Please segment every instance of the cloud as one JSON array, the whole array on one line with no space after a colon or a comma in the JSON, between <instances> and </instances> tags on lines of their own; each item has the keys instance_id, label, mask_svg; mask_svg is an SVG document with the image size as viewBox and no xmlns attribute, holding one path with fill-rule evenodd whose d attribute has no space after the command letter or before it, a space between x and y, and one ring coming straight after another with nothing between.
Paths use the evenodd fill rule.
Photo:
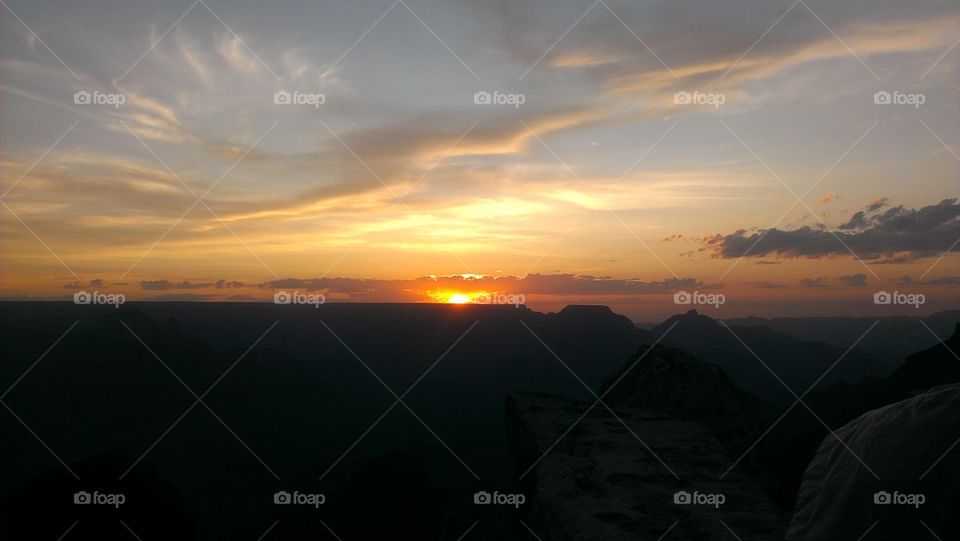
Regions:
<instances>
[{"instance_id":1,"label":"cloud","mask_svg":"<svg viewBox=\"0 0 960 541\"><path fill-rule=\"evenodd\" d=\"M345 295L351 298L413 298L422 300L424 293L449 291L521 293L528 295L646 295L670 293L680 289L706 286L694 278L668 279L661 281L649 281L569 274L530 274L525 277L507 276L496 277L490 276L457 275L447 276L426 276L413 279L364 279L337 277L304 279L289 278L264 282L257 286L263 289L300 289Z\"/></svg>"},{"instance_id":2,"label":"cloud","mask_svg":"<svg viewBox=\"0 0 960 541\"><path fill-rule=\"evenodd\" d=\"M206 135L202 135L196 130L185 125L180 119L174 108L165 105L134 90L125 87L121 89L127 100L123 113L112 118L106 125L108 129L125 134L133 133L141 139L158 141L166 143L182 143L204 150L228 163L232 162L243 156L245 160L255 161L267 159L267 154L255 148L251 149L242 144L234 144Z\"/></svg>"},{"instance_id":3,"label":"cloud","mask_svg":"<svg viewBox=\"0 0 960 541\"><path fill-rule=\"evenodd\" d=\"M756 288L763 289L782 289L786 287L785 285L767 281L761 282L754 282L749 284Z\"/></svg>"},{"instance_id":4,"label":"cloud","mask_svg":"<svg viewBox=\"0 0 960 541\"><path fill-rule=\"evenodd\" d=\"M4 110L21 139L3 164L5 178L13 179L33 167L11 196L11 206L68 261L78 260L94 276L142 253L164 231L171 232L151 255L154 276L180 276L175 269L214 261L223 266L197 283L155 280L139 287L154 291L199 289L209 282L224 295L267 279L267 274L242 274L247 283L216 279L256 264L235 242L293 276L314 276L315 262L332 259L355 242L366 256L346 259L344 275L382 276L375 266L385 259L406 276L434 272L445 251L493 268L516 269L520 259L550 243L572 208L623 210L624 225L659 239L683 216L681 243L736 228L756 210L737 202L760 192L727 189L720 177L747 178L749 167L735 157L699 151L693 161L681 157L711 134L684 124L669 135L663 130L682 113L668 98L673 90L704 90L730 67L719 87L736 107L761 107L763 94L778 99L832 100L875 83L848 51L801 3L738 60L788 6L750 1L628 3L597 4L555 47L550 47L588 6L561 0L546 10L532 2L473 0L484 17L458 7L436 15L468 30L456 48L470 65L487 71L482 88L529 93L523 108L474 107L469 97L476 83L462 74L416 70L417 51L380 27L336 70L325 69L330 35L310 31L302 13L229 22L244 34L242 42L207 14L186 18L163 40L143 32L116 33L103 18L80 22L92 39L75 41L77 82L38 47L37 56L1 61L5 81L75 113L85 122L33 168L34 161L59 134L61 124L20 109L23 94L7 93ZM851 48L886 77L916 76L952 43L957 4L898 7L883 2L869 12L842 2L814 7ZM616 272L608 259L626 260L633 247L592 225L566 239L571 252L551 272ZM634 296L664 288L664 283L570 275L470 285L579 293L600 289ZM118 85L128 100L120 109L70 106L70 93L80 86L110 90L110 78L156 41L156 46ZM356 298L384 293L397 298L417 298L422 283L405 280L382 282L345 278L329 287ZM778 265L777 256L818 257L849 254L832 236L814 228L812 250L774 245L756 265ZM790 108L770 131L744 117L744 141L776 144L773 134L791 134L793 121L814 111ZM24 229L14 227L3 259L9 268L24 268L42 249ZM280 88L325 92L330 106L320 109L274 106L271 93ZM861 210L840 232L868 241L888 206L883 198ZM619 187L588 194L575 176L589 185L615 178L663 133L663 143ZM274 120L282 121L235 169L229 166ZM341 18L334 9L329 19L343 28L366 28L370 21ZM194 197L227 172L228 176L193 213ZM809 152L808 140L791 142L783 163ZM853 175L843 190L844 201L868 181ZM732 237L712 246L720 251L739 242L735 256L750 247ZM880 254L882 264L910 260L912 253ZM514 76L546 54L522 84ZM917 192L928 202L942 183ZM650 206L678 212L639 215ZM798 231L782 231L792 241L805 244ZM147 17L124 12L137 28ZM887 238L880 232L872 243L883 250ZM400 72L402 84L391 84L392 68ZM859 129L857 117L835 117ZM948 72L950 62L943 62L931 76ZM409 188L410 196L381 216ZM128 132L128 128L152 148L144 149ZM873 115L868 93L858 97ZM648 43L670 68L644 48ZM433 287L455 287L438 278ZM452 145L476 119L476 127ZM602 145L585 152L589 140ZM402 79L413 67L418 77Z\"/></svg>"},{"instance_id":5,"label":"cloud","mask_svg":"<svg viewBox=\"0 0 960 541\"><path fill-rule=\"evenodd\" d=\"M220 290L253 287L263 290L288 290L323 291L331 300L345 300L379 302L418 302L444 300L450 292L518 293L527 296L607 296L625 297L670 294L679 290L695 288L708 289L722 287L717 284L706 284L693 278L668 278L661 281L613 278L606 276L563 274L530 274L525 277L468 275L425 276L409 279L378 279L343 277L299 278L285 278L263 282L255 285L237 281L219 280L212 282L171 281L166 279L140 281L141 289L151 291L194 290ZM250 295L234 295L226 297L211 291L197 294L195 298L188 298L181 294L151 298L162 299L201 300L200 295L208 295L212 300L225 299L249 300Z\"/></svg>"},{"instance_id":6,"label":"cloud","mask_svg":"<svg viewBox=\"0 0 960 541\"><path fill-rule=\"evenodd\" d=\"M960 276L946 276L934 278L920 282L916 282L912 277L905 275L895 281L899 285L919 285L942 286L955 286L960 285Z\"/></svg>"},{"instance_id":7,"label":"cloud","mask_svg":"<svg viewBox=\"0 0 960 541\"><path fill-rule=\"evenodd\" d=\"M192 283L188 281L174 282L164 279L160 280L146 281L140 281L140 289L152 291L175 290L206 289L215 285L212 283Z\"/></svg>"},{"instance_id":8,"label":"cloud","mask_svg":"<svg viewBox=\"0 0 960 541\"><path fill-rule=\"evenodd\" d=\"M222 35L217 41L217 50L233 69L248 74L259 75L263 69L256 57L249 51L239 36L235 35L228 36Z\"/></svg>"},{"instance_id":9,"label":"cloud","mask_svg":"<svg viewBox=\"0 0 960 541\"><path fill-rule=\"evenodd\" d=\"M960 236L960 205L956 199L945 199L938 203L917 209L909 209L899 206L871 214L864 211L858 212L835 233L806 226L792 230L770 229L751 232L740 230L728 235L717 235L706 239L704 249L712 250L716 257L727 258L768 256L817 258L850 255L847 247L861 258L873 260L885 259L889 262L904 262L940 254L953 245ZM960 245L956 245L954 251L960 250Z\"/></svg>"},{"instance_id":10,"label":"cloud","mask_svg":"<svg viewBox=\"0 0 960 541\"><path fill-rule=\"evenodd\" d=\"M889 198L884 197L875 200L868 204L866 208L866 212L873 212L882 208L886 206Z\"/></svg>"},{"instance_id":11,"label":"cloud","mask_svg":"<svg viewBox=\"0 0 960 541\"><path fill-rule=\"evenodd\" d=\"M844 230L863 229L869 226L865 211L858 211L846 222L840 225L838 229Z\"/></svg>"},{"instance_id":12,"label":"cloud","mask_svg":"<svg viewBox=\"0 0 960 541\"><path fill-rule=\"evenodd\" d=\"M215 295L186 293L181 293L177 294L168 294L149 297L145 300L154 301L169 301L174 302L178 301L187 302L203 302L220 300L220 296Z\"/></svg>"},{"instance_id":13,"label":"cloud","mask_svg":"<svg viewBox=\"0 0 960 541\"><path fill-rule=\"evenodd\" d=\"M935 285L960 285L960 276L947 276L931 279L924 282L922 284Z\"/></svg>"},{"instance_id":14,"label":"cloud","mask_svg":"<svg viewBox=\"0 0 960 541\"><path fill-rule=\"evenodd\" d=\"M80 281L74 281L65 284L61 287L64 289L70 289L77 290L83 288ZM97 288L102 286L104 282L102 279L94 279L89 281L89 286L92 287Z\"/></svg>"},{"instance_id":15,"label":"cloud","mask_svg":"<svg viewBox=\"0 0 960 541\"><path fill-rule=\"evenodd\" d=\"M887 205L888 199L884 197L875 200L869 203L862 210L855 213L847 222L840 225L838 229L849 230L854 230L863 229L869 226L870 222L868 215L874 213Z\"/></svg>"},{"instance_id":16,"label":"cloud","mask_svg":"<svg viewBox=\"0 0 960 541\"><path fill-rule=\"evenodd\" d=\"M810 288L821 288L826 287L829 281L827 277L820 277L816 278L811 278L803 279L799 282L803 287Z\"/></svg>"},{"instance_id":17,"label":"cloud","mask_svg":"<svg viewBox=\"0 0 960 541\"><path fill-rule=\"evenodd\" d=\"M681 112L670 98L674 91L708 87L726 94L728 107L736 101L758 103L758 82L795 74L801 67L843 59L855 65L851 52L868 63L875 57L897 55L939 54L955 40L956 26L948 21L956 11L956 6L928 4L905 13L894 4L875 4L868 15L858 3L835 3L829 6L810 6L819 13L815 16L805 4L796 4L785 14L788 4L735 0L709 2L611 3L594 5L585 13L583 3L556 2L549 18L541 16L532 3L503 0L472 0L472 3L495 15L500 27L499 38L521 66L534 66L530 77L551 80L558 75L575 74L590 78L616 97L644 95L647 107ZM784 92L782 97L823 99L823 92ZM827 32L818 17L828 18L831 31ZM863 66L857 66L858 75L870 75ZM744 90L753 82L750 95ZM775 21L781 22L774 28L769 26Z\"/></svg>"},{"instance_id":18,"label":"cloud","mask_svg":"<svg viewBox=\"0 0 960 541\"><path fill-rule=\"evenodd\" d=\"M854 287L862 287L867 285L866 278L866 274L860 273L851 275L839 276L837 279L849 286Z\"/></svg>"},{"instance_id":19,"label":"cloud","mask_svg":"<svg viewBox=\"0 0 960 541\"><path fill-rule=\"evenodd\" d=\"M900 264L909 263L916 260L917 258L911 255L905 255L903 256L889 257L872 261L873 264L880 265L893 265Z\"/></svg>"}]
</instances>

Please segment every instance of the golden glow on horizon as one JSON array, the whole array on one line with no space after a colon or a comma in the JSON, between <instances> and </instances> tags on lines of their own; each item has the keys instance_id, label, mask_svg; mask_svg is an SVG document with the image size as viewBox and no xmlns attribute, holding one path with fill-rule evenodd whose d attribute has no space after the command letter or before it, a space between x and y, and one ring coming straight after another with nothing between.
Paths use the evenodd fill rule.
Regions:
<instances>
[{"instance_id":1,"label":"golden glow on horizon","mask_svg":"<svg viewBox=\"0 0 960 541\"><path fill-rule=\"evenodd\" d=\"M490 295L485 291L464 292L460 291L442 290L444 291L426 291L426 295L435 302L451 304L469 304L478 303L478 298L482 304L482 299L486 298Z\"/></svg>"}]
</instances>

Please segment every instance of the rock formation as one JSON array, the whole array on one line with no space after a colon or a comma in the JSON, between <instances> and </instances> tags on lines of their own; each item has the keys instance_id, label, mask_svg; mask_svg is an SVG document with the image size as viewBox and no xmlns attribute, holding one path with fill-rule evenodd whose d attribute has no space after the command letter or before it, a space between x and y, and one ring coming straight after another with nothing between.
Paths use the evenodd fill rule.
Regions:
<instances>
[{"instance_id":1,"label":"rock formation","mask_svg":"<svg viewBox=\"0 0 960 541\"><path fill-rule=\"evenodd\" d=\"M865 413L825 438L806 471L787 537L789 541L843 539L859 539L870 529L869 539L960 539L960 516L957 511L960 500L960 449L955 447L960 436L960 383L937 387L917 396Z\"/></svg>"},{"instance_id":2,"label":"rock formation","mask_svg":"<svg viewBox=\"0 0 960 541\"><path fill-rule=\"evenodd\" d=\"M528 494L530 524L544 540L657 540L669 530L672 539L731 539L731 532L744 539L782 539L783 526L774 506L756 483L734 470L719 480L733 462L715 438L702 426L642 409L618 405L612 406L622 423L601 405L591 408L591 404L556 396L533 394L514 394L507 398L507 429L523 490ZM722 494L723 504L681 503L686 499L715 502Z\"/></svg>"},{"instance_id":3,"label":"rock formation","mask_svg":"<svg viewBox=\"0 0 960 541\"><path fill-rule=\"evenodd\" d=\"M680 419L697 422L708 428L720 441L733 459L739 458L759 436L762 430L758 412L758 401L735 386L718 365L703 362L679 349L662 346L644 346L627 360L618 372L609 378L600 389L608 404L617 404L659 412Z\"/></svg>"}]
</instances>

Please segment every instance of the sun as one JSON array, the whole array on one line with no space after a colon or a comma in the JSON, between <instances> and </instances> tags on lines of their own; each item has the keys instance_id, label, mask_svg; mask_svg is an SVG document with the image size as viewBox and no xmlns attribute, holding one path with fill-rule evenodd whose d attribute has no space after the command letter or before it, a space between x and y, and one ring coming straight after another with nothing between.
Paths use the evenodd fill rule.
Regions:
<instances>
[{"instance_id":1,"label":"sun","mask_svg":"<svg viewBox=\"0 0 960 541\"><path fill-rule=\"evenodd\" d=\"M466 295L458 293L454 293L449 296L446 303L457 304L465 304L471 302L471 298Z\"/></svg>"}]
</instances>

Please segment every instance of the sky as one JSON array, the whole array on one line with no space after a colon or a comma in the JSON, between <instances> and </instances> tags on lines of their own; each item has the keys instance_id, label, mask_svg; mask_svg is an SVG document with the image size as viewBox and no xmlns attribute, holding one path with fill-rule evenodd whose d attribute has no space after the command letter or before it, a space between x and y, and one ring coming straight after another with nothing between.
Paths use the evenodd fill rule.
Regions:
<instances>
[{"instance_id":1,"label":"sky","mask_svg":"<svg viewBox=\"0 0 960 541\"><path fill-rule=\"evenodd\" d=\"M128 300L270 300L279 292L321 295L325 302L501 302L554 311L568 304L606 304L638 321L653 321L692 307L717 317L764 316L923 314L960 306L960 99L960 5L954 1L622 1L390 0L343 2L205 0L46 2L3 0L0 19L0 299L58 300L86 291L123 295Z\"/></svg>"}]
</instances>

